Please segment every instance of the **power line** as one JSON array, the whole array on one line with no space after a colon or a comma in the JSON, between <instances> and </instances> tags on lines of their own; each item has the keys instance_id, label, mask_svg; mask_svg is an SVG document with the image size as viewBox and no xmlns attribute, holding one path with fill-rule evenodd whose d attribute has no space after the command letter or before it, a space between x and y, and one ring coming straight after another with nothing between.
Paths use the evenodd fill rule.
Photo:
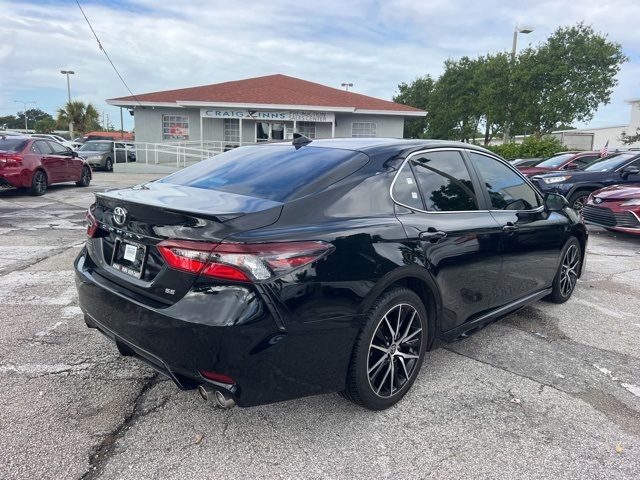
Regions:
<instances>
[{"instance_id":1,"label":"power line","mask_svg":"<svg viewBox=\"0 0 640 480\"><path fill-rule=\"evenodd\" d=\"M94 36L100 49L104 54L107 59L111 65L113 69L123 84L130 94L136 101L141 107L142 105L135 94L131 90L118 70L101 43L96 33L84 11L81 6L79 0L75 0L78 6L90 29Z\"/></svg>"}]
</instances>

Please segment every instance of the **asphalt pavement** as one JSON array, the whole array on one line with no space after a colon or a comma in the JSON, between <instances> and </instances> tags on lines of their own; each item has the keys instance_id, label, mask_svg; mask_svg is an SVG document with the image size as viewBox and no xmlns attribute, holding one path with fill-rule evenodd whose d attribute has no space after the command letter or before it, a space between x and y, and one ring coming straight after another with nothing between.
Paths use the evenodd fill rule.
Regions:
<instances>
[{"instance_id":1,"label":"asphalt pavement","mask_svg":"<svg viewBox=\"0 0 640 480\"><path fill-rule=\"evenodd\" d=\"M134 359L120 357L114 345L94 330L85 327L75 294L72 264L85 239L84 214L96 190L140 183L153 176L97 172L90 187L54 186L41 198L13 190L0 193L0 479L345 478L595 478L638 479L640 468L640 239L591 228L587 270L570 301L563 305L538 302L459 342L443 344L428 354L419 377L406 398L388 411L370 413L333 394L244 409L219 410L203 402L195 392L181 392L169 381Z\"/></svg>"}]
</instances>

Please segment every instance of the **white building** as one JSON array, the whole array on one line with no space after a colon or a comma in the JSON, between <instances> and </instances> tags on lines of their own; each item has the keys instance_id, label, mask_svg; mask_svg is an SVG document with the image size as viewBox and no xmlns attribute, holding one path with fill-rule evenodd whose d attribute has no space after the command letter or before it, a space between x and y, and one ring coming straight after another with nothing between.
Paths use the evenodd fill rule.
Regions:
<instances>
[{"instance_id":1,"label":"white building","mask_svg":"<svg viewBox=\"0 0 640 480\"><path fill-rule=\"evenodd\" d=\"M351 137L391 137L402 138L405 118L426 116L426 112L409 106L346 91L283 75L266 76L203 86L143 94L106 100L109 104L133 111L136 142L198 144L219 143L222 148L273 140L291 139L295 131L312 138Z\"/></svg>"}]
</instances>

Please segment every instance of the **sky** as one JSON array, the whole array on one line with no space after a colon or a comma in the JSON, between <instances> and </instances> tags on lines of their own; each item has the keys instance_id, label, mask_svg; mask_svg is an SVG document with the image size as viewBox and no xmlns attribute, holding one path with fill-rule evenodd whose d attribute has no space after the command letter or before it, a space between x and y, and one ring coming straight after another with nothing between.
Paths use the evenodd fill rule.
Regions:
<instances>
[{"instance_id":1,"label":"sky","mask_svg":"<svg viewBox=\"0 0 640 480\"><path fill-rule=\"evenodd\" d=\"M281 73L339 88L342 82L354 83L353 91L390 100L400 84L427 74L438 77L446 59L510 50L515 25L534 27L533 33L519 36L519 48L541 43L557 28L582 21L621 44L630 61L622 67L610 104L599 108L589 127L628 124L630 108L625 100L640 98L640 38L637 21L640 16L640 2L636 0L473 1L445 0L327 0L316 2L293 0L250 1L236 0L185 0L169 2L160 0L125 0L111 1L79 0L102 43L132 91L136 94ZM119 109L107 105L105 99L129 94L98 47L74 0L0 1L0 115L14 114L24 107L15 101L37 101L36 107L53 114L67 99L66 80L60 69L76 71L71 78L72 98L91 102L119 128ZM132 129L134 120L125 112L124 129Z\"/></svg>"}]
</instances>

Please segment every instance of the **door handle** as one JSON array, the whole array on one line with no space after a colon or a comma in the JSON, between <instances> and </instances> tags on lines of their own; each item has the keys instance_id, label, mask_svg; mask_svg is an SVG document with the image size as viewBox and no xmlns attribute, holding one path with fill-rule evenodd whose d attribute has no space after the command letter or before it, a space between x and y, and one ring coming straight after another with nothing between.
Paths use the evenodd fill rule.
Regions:
<instances>
[{"instance_id":1,"label":"door handle","mask_svg":"<svg viewBox=\"0 0 640 480\"><path fill-rule=\"evenodd\" d=\"M503 232L504 232L509 235L511 235L515 233L518 229L518 227L511 222L508 222L507 224L502 227Z\"/></svg>"},{"instance_id":2,"label":"door handle","mask_svg":"<svg viewBox=\"0 0 640 480\"><path fill-rule=\"evenodd\" d=\"M436 230L434 228L430 227L428 230L419 234L419 239L422 240L428 241L431 243L438 243L439 241L447 236L447 232Z\"/></svg>"}]
</instances>

